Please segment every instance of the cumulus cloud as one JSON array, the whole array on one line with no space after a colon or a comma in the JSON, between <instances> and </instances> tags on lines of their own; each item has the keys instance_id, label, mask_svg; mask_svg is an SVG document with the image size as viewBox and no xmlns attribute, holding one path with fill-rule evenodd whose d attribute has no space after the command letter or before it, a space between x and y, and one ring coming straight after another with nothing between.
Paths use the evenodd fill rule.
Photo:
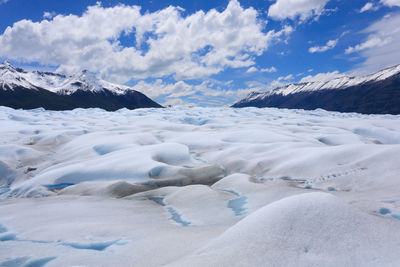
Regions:
<instances>
[{"instance_id":1,"label":"cumulus cloud","mask_svg":"<svg viewBox=\"0 0 400 267\"><path fill-rule=\"evenodd\" d=\"M196 106L196 104L194 103L190 103L186 102L179 98L173 98L169 99L163 103L162 104L167 107L170 106Z\"/></svg>"},{"instance_id":2,"label":"cumulus cloud","mask_svg":"<svg viewBox=\"0 0 400 267\"><path fill-rule=\"evenodd\" d=\"M318 17L325 11L325 7L329 0L278 0L270 6L268 12L268 16L274 19L278 20L291 19L293 20L299 18L300 21L304 21L310 18L314 17Z\"/></svg>"},{"instance_id":3,"label":"cumulus cloud","mask_svg":"<svg viewBox=\"0 0 400 267\"><path fill-rule=\"evenodd\" d=\"M323 73L319 73L315 75L309 75L305 77L302 78L299 82L299 83L303 83L319 81L324 82L337 78L342 77L345 75L338 72L340 71L335 70L337 71Z\"/></svg>"},{"instance_id":4,"label":"cumulus cloud","mask_svg":"<svg viewBox=\"0 0 400 267\"><path fill-rule=\"evenodd\" d=\"M261 55L273 43L285 39L294 29L286 25L279 31L264 31L266 23L259 18L256 10L250 7L245 9L235 0L231 0L226 8L220 12L214 9L207 12L201 11L185 16L180 8L171 6L152 13L142 13L139 6L120 5L107 8L99 4L89 7L81 16L71 15L58 15L51 19L38 22L22 20L7 28L0 38L0 56L10 59L39 62L45 64L59 66L58 71L70 73L85 69L99 73L104 79L122 83L134 78L139 79L151 77L157 78L171 75L177 80L195 79L216 74L228 68L249 67L254 64L254 57Z\"/></svg>"},{"instance_id":5,"label":"cumulus cloud","mask_svg":"<svg viewBox=\"0 0 400 267\"><path fill-rule=\"evenodd\" d=\"M366 40L360 44L349 48L345 51L348 53L358 52L359 57L366 59L354 69L354 74L361 75L371 73L383 68L399 64L400 60L400 13L393 13L373 23L361 32L367 35Z\"/></svg>"},{"instance_id":6,"label":"cumulus cloud","mask_svg":"<svg viewBox=\"0 0 400 267\"><path fill-rule=\"evenodd\" d=\"M340 39L336 39L334 40L330 40L325 44L327 45L321 46L314 46L309 48L309 52L312 53L320 52L324 52L328 50L333 49L337 44L339 40Z\"/></svg>"},{"instance_id":7,"label":"cumulus cloud","mask_svg":"<svg viewBox=\"0 0 400 267\"><path fill-rule=\"evenodd\" d=\"M178 81L174 83L166 83L161 79L157 79L152 82L148 82L141 80L136 85L132 86L132 89L139 91L144 93L151 98L158 98L168 96L174 98L195 94L195 92L192 85L188 84L183 81Z\"/></svg>"},{"instance_id":8,"label":"cumulus cloud","mask_svg":"<svg viewBox=\"0 0 400 267\"><path fill-rule=\"evenodd\" d=\"M171 83L166 82L161 79L150 82L140 81L135 85L130 87L133 89L144 93L158 102L164 105L195 105L211 105L212 100L216 106L217 101L219 105L224 105L232 103L242 98L251 92L252 88L233 88L232 81L224 82L207 79L197 84L195 84L183 81L179 81Z\"/></svg>"}]
</instances>

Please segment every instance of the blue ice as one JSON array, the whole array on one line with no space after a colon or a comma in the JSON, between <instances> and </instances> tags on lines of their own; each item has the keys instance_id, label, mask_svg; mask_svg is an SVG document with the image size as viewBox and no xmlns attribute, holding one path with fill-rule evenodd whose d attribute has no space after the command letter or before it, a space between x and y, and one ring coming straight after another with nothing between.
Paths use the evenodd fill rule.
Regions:
<instances>
[{"instance_id":1,"label":"blue ice","mask_svg":"<svg viewBox=\"0 0 400 267\"><path fill-rule=\"evenodd\" d=\"M236 198L229 201L227 207L233 210L235 216L239 216L244 214L245 213L247 209L243 207L247 204L247 197L243 196L240 197Z\"/></svg>"},{"instance_id":2,"label":"blue ice","mask_svg":"<svg viewBox=\"0 0 400 267\"><path fill-rule=\"evenodd\" d=\"M185 227L190 225L192 223L183 220L181 217L181 216L175 209L171 207L167 207L167 210L171 215L170 219Z\"/></svg>"},{"instance_id":3,"label":"blue ice","mask_svg":"<svg viewBox=\"0 0 400 267\"><path fill-rule=\"evenodd\" d=\"M105 250L107 248L112 245L116 244L119 240L116 240L107 242L89 243L85 244L79 243L62 243L62 245L71 247L77 249L84 249L101 251Z\"/></svg>"}]
</instances>

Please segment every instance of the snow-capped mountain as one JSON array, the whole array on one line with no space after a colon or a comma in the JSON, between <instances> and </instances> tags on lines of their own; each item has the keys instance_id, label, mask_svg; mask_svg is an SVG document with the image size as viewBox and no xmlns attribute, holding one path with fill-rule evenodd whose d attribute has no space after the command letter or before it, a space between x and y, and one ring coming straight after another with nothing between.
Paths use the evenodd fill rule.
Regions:
<instances>
[{"instance_id":1,"label":"snow-capped mountain","mask_svg":"<svg viewBox=\"0 0 400 267\"><path fill-rule=\"evenodd\" d=\"M37 71L26 71L22 69L13 67L10 63L4 62L0 67L0 105L9 106L15 108L32 108L43 107L47 109L61 110L77 108L99 107L108 110L114 110L125 107L131 109L149 107L162 107L141 93L133 90L126 86L111 83L98 78L96 75L85 70L72 76L69 76L57 73Z\"/></svg>"},{"instance_id":2,"label":"snow-capped mountain","mask_svg":"<svg viewBox=\"0 0 400 267\"><path fill-rule=\"evenodd\" d=\"M14 68L12 65L7 62L2 63L4 64L0 64L0 89L7 90L11 90L16 87L23 87L29 89L36 89L36 87L27 80L24 76L24 72L23 70L18 68Z\"/></svg>"},{"instance_id":3,"label":"snow-capped mountain","mask_svg":"<svg viewBox=\"0 0 400 267\"><path fill-rule=\"evenodd\" d=\"M234 104L233 107L247 107L251 106L258 107L269 107L288 108L311 109L322 108L328 110L346 112L375 113L381 113L400 114L400 64L392 67L384 69L373 74L361 77L355 77L343 76L327 81L314 81L302 83L294 83L266 92L254 92L250 94L245 98Z\"/></svg>"},{"instance_id":4,"label":"snow-capped mountain","mask_svg":"<svg viewBox=\"0 0 400 267\"><path fill-rule=\"evenodd\" d=\"M35 71L26 71L22 69L13 67L10 63L6 62L0 65L0 77L1 85L2 90L11 89L11 91L14 87L21 86L30 89L42 88L58 94L70 95L78 90L81 90L93 92L100 92L104 90L108 90L116 94L124 94L125 90L130 90L130 88L126 86L111 83L98 78L96 75L86 70L71 76L67 76L62 74L49 72Z\"/></svg>"},{"instance_id":5,"label":"snow-capped mountain","mask_svg":"<svg viewBox=\"0 0 400 267\"><path fill-rule=\"evenodd\" d=\"M66 94L68 95L73 93L77 90L84 90L94 92L100 92L106 89L118 95L124 94L126 90L131 90L129 87L121 85L111 83L100 79L94 74L84 69L82 72L74 75L68 78L66 82L55 88L56 92L62 94Z\"/></svg>"}]
</instances>

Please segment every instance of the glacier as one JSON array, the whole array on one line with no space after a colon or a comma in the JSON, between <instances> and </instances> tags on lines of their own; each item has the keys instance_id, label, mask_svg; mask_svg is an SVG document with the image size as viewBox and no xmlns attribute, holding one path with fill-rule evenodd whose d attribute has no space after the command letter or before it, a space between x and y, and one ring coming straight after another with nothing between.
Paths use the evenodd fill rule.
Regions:
<instances>
[{"instance_id":1,"label":"glacier","mask_svg":"<svg viewBox=\"0 0 400 267\"><path fill-rule=\"evenodd\" d=\"M330 112L320 109L312 111L268 108L207 108L123 109L113 112L96 109L76 109L69 111L21 110L0 106L0 266L314 266L400 266L400 234L400 116Z\"/></svg>"}]
</instances>

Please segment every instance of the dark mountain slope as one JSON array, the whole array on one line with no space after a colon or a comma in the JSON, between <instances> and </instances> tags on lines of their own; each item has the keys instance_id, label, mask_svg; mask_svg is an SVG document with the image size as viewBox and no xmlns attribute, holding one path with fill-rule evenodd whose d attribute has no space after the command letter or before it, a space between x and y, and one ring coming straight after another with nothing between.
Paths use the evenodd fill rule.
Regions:
<instances>
[{"instance_id":1,"label":"dark mountain slope","mask_svg":"<svg viewBox=\"0 0 400 267\"><path fill-rule=\"evenodd\" d=\"M159 108L163 107L140 92L131 89L125 86L121 86L98 79L96 76L85 71L77 75L72 76L68 76L46 72L25 72L24 70L12 67L9 63L4 63L0 65L0 105L6 106L14 108L30 109L42 107L49 110L70 110L76 108L101 108L110 111L114 111L123 108L133 109L140 108Z\"/></svg>"},{"instance_id":2,"label":"dark mountain slope","mask_svg":"<svg viewBox=\"0 0 400 267\"><path fill-rule=\"evenodd\" d=\"M367 114L400 114L400 73L395 73L383 79L371 79L361 80L358 84L347 86L320 89L307 85L308 89L302 89L299 84L294 84L286 87L291 89L279 88L266 93L253 93L244 99L234 104L232 107L269 107L312 110L319 108L331 111L348 112L355 112Z\"/></svg>"}]
</instances>

